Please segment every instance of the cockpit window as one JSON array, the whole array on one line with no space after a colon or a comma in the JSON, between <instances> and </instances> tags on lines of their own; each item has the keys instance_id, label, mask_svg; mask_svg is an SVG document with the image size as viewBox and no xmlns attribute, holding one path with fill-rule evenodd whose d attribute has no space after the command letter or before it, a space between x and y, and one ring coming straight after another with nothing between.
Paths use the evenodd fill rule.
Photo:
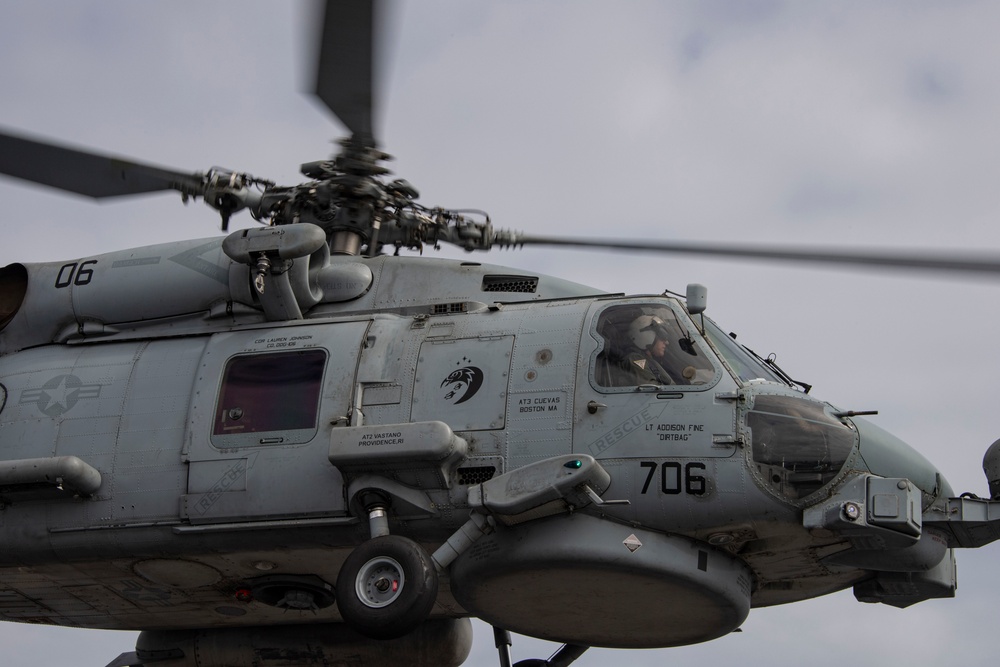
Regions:
<instances>
[{"instance_id":1,"label":"cockpit window","mask_svg":"<svg viewBox=\"0 0 1000 667\"><path fill-rule=\"evenodd\" d=\"M728 335L707 317L704 322L706 336L719 354L723 357L731 369L741 381L746 382L759 379L784 384L788 384L774 372L749 353L732 337Z\"/></svg>"},{"instance_id":2,"label":"cockpit window","mask_svg":"<svg viewBox=\"0 0 1000 667\"><path fill-rule=\"evenodd\" d=\"M709 384L717 373L700 341L696 340L668 306L660 304L632 304L610 307L599 316L596 332L603 341L603 348L596 358L595 379L599 387L635 387L641 385L667 385L692 386Z\"/></svg>"},{"instance_id":3,"label":"cockpit window","mask_svg":"<svg viewBox=\"0 0 1000 667\"><path fill-rule=\"evenodd\" d=\"M761 475L773 489L786 498L796 500L806 497L831 482L844 466L857 440L857 434L852 428L831 414L826 404L811 399L780 395L755 395L751 409L747 415L747 425L751 432L753 461Z\"/></svg>"}]
</instances>

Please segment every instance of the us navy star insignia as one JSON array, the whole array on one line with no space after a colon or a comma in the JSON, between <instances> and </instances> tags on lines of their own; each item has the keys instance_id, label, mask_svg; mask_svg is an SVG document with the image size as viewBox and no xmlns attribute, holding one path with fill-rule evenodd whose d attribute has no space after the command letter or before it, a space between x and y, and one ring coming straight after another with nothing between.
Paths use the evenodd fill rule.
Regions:
<instances>
[{"instance_id":1,"label":"us navy star insignia","mask_svg":"<svg viewBox=\"0 0 1000 667\"><path fill-rule=\"evenodd\" d=\"M19 404L35 403L40 411L47 416L57 417L71 410L79 400L99 397L102 385L98 384L83 384L79 377L69 374L63 374L52 378L39 388L29 389L22 391Z\"/></svg>"}]
</instances>

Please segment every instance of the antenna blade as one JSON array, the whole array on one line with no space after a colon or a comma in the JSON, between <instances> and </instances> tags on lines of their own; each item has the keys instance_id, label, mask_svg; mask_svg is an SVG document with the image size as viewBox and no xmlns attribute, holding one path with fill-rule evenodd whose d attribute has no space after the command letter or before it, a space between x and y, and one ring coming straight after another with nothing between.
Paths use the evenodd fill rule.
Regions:
<instances>
[{"instance_id":1,"label":"antenna blade","mask_svg":"<svg viewBox=\"0 0 1000 667\"><path fill-rule=\"evenodd\" d=\"M355 139L369 145L374 145L373 119L375 115L373 94L375 66L375 29L377 6L376 0L328 0L322 25L316 77L315 93L334 114L355 135Z\"/></svg>"},{"instance_id":2,"label":"antenna blade","mask_svg":"<svg viewBox=\"0 0 1000 667\"><path fill-rule=\"evenodd\" d=\"M103 155L28 138L0 131L0 174L95 198L104 198L174 189L191 194L200 193L203 188L201 175L179 172L134 162L127 159Z\"/></svg>"},{"instance_id":3,"label":"antenna blade","mask_svg":"<svg viewBox=\"0 0 1000 667\"><path fill-rule=\"evenodd\" d=\"M692 243L669 243L588 239L565 239L554 237L538 237L517 235L513 242L504 245L543 245L657 253L684 254L758 260L793 262L880 269L976 274L1000 274L1000 256L962 252L950 252L922 253L914 251L876 250L849 248L770 247L726 244Z\"/></svg>"}]
</instances>

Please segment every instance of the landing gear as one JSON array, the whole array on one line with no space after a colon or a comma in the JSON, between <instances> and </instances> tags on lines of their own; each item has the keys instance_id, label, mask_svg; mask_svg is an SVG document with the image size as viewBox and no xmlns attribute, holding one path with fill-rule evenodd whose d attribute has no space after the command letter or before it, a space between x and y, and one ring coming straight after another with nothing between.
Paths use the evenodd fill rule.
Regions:
<instances>
[{"instance_id":1,"label":"landing gear","mask_svg":"<svg viewBox=\"0 0 1000 667\"><path fill-rule=\"evenodd\" d=\"M510 632L493 626L495 645L499 653L500 667L567 667L586 652L589 647L580 645L564 644L548 660L538 659L527 659L519 661L512 666L510 650L512 643Z\"/></svg>"},{"instance_id":2,"label":"landing gear","mask_svg":"<svg viewBox=\"0 0 1000 667\"><path fill-rule=\"evenodd\" d=\"M362 634L377 639L390 639L400 637L410 632L427 619L436 599L438 590L438 575L431 558L421 546L408 538L392 535L381 535L361 544L349 555L342 567L337 580L337 602L341 615L348 624Z\"/></svg>"}]
</instances>

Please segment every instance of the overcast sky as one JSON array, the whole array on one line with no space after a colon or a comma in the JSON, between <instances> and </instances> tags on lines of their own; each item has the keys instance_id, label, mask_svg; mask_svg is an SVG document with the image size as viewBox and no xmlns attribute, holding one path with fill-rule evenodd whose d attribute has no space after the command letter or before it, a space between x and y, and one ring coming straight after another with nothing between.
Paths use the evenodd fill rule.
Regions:
<instances>
[{"instance_id":1,"label":"overcast sky","mask_svg":"<svg viewBox=\"0 0 1000 667\"><path fill-rule=\"evenodd\" d=\"M1000 3L904 0L898 2L628 1L491 2L424 0L400 3L381 132L396 173L417 186L423 204L486 209L496 225L545 235L1000 251L1000 40ZM326 158L343 129L303 92L310 13L302 2L166 2L6 0L0 28L0 125L192 172L219 164L287 184L297 183L299 163ZM997 390L1000 279L957 279L596 252L527 250L493 254L489 262L525 267L618 292L651 293L699 282L709 286L708 314L760 353L774 352L786 371L814 385L813 394L846 409L881 411L875 422L911 443L938 466L956 489L987 495L981 454L1000 435ZM995 600L1000 592L996 547L959 554L959 597L922 603L907 610L857 603L850 591L803 603L752 612L741 632L705 645L664 651L590 651L576 666L764 662L774 667L893 663L995 665ZM101 205L0 180L4 236L0 263L72 259L110 250L219 233L215 211L168 194ZM102 666L134 645L134 633L76 631L0 624L3 665L30 667L55 664ZM491 634L480 624L470 665L495 665ZM514 658L547 657L556 646L517 639Z\"/></svg>"}]
</instances>

